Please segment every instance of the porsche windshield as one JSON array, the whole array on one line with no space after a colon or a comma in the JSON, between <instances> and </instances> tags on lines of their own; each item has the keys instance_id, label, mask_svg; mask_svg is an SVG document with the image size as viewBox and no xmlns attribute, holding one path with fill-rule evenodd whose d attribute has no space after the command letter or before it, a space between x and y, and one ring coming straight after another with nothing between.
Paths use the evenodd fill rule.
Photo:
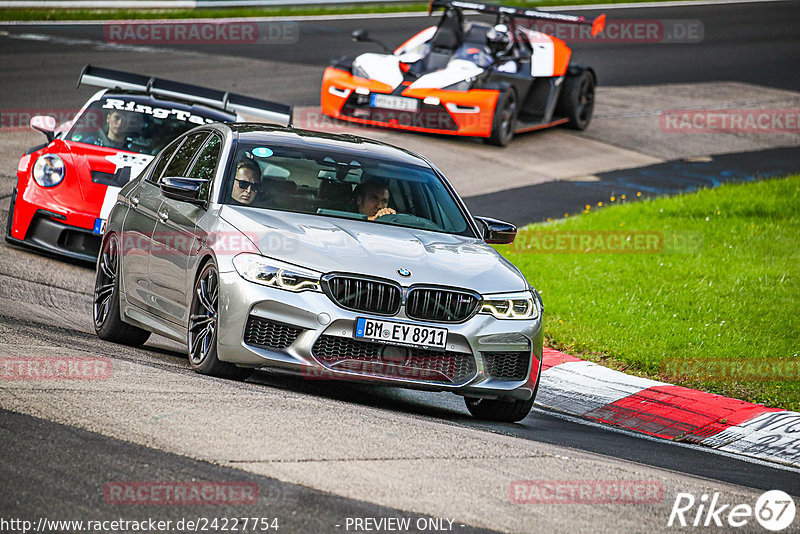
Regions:
<instances>
[{"instance_id":1,"label":"porsche windshield","mask_svg":"<svg viewBox=\"0 0 800 534\"><path fill-rule=\"evenodd\" d=\"M150 101L147 97L121 96L103 98L92 103L74 123L66 136L66 140L140 153L154 155L173 139L184 132L199 125L221 120L219 114L203 112L206 110Z\"/></svg>"},{"instance_id":2,"label":"porsche windshield","mask_svg":"<svg viewBox=\"0 0 800 534\"><path fill-rule=\"evenodd\" d=\"M360 220L463 235L473 235L461 209L443 183L430 167L382 159L362 153L339 153L311 147L240 144L223 191L223 202L228 204Z\"/></svg>"}]
</instances>

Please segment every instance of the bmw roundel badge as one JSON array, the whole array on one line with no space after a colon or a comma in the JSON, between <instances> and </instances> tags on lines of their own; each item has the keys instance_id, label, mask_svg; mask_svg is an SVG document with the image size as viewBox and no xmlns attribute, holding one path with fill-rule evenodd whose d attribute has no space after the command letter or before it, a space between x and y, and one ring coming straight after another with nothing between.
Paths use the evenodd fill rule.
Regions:
<instances>
[{"instance_id":1,"label":"bmw roundel badge","mask_svg":"<svg viewBox=\"0 0 800 534\"><path fill-rule=\"evenodd\" d=\"M401 276L406 277L410 277L412 273L411 272L410 270L403 268L401 268L397 271Z\"/></svg>"}]
</instances>

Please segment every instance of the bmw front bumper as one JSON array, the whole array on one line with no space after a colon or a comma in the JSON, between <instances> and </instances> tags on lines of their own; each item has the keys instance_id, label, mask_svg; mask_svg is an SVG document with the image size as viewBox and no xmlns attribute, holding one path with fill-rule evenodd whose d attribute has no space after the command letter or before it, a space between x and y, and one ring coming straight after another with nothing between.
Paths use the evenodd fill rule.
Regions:
<instances>
[{"instance_id":1,"label":"bmw front bumper","mask_svg":"<svg viewBox=\"0 0 800 534\"><path fill-rule=\"evenodd\" d=\"M235 271L220 273L220 297L218 339L218 359L242 366L277 370L310 378L368 382L415 389L452 392L469 397L529 399L534 393L541 370L542 352L541 316L534 320L499 320L490 315L478 314L461 323L422 322L406 317L403 307L397 315L386 317L339 308L325 293L307 291L298 293L268 287L246 281ZM417 348L354 339L354 327L358 317L448 329L446 349Z\"/></svg>"}]
</instances>

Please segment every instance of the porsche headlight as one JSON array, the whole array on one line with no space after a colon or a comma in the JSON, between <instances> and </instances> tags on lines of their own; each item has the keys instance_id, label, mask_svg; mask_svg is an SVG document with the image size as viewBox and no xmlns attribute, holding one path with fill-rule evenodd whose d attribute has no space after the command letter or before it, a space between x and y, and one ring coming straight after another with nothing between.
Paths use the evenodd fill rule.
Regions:
<instances>
[{"instance_id":1,"label":"porsche headlight","mask_svg":"<svg viewBox=\"0 0 800 534\"><path fill-rule=\"evenodd\" d=\"M65 175L65 166L63 161L59 156L52 154L46 154L39 157L33 165L32 175L37 184L43 187L54 187L61 183Z\"/></svg>"},{"instance_id":2,"label":"porsche headlight","mask_svg":"<svg viewBox=\"0 0 800 534\"><path fill-rule=\"evenodd\" d=\"M240 276L249 281L267 286L294 292L311 291L321 291L319 282L320 274L256 254L244 253L236 256L233 260L233 264Z\"/></svg>"},{"instance_id":3,"label":"porsche headlight","mask_svg":"<svg viewBox=\"0 0 800 534\"><path fill-rule=\"evenodd\" d=\"M532 292L526 291L518 293L500 296L492 296L484 297L482 301L480 313L493 315L496 319L506 319L535 320L540 316L539 302Z\"/></svg>"}]
</instances>

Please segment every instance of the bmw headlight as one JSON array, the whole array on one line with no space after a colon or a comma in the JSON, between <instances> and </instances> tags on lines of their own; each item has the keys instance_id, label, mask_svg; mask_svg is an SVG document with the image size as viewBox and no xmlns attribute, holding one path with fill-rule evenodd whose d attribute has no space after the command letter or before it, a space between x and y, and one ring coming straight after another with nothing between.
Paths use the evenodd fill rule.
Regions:
<instances>
[{"instance_id":1,"label":"bmw headlight","mask_svg":"<svg viewBox=\"0 0 800 534\"><path fill-rule=\"evenodd\" d=\"M65 175L65 166L63 161L59 156L52 154L46 154L39 157L34 164L32 172L33 177L37 184L43 187L53 187L61 183Z\"/></svg>"},{"instance_id":2,"label":"bmw headlight","mask_svg":"<svg viewBox=\"0 0 800 534\"><path fill-rule=\"evenodd\" d=\"M492 295L483 298L481 305L480 313L493 315L496 319L507 319L536 320L540 315L540 308L538 298L530 291L523 292L499 296Z\"/></svg>"},{"instance_id":3,"label":"bmw headlight","mask_svg":"<svg viewBox=\"0 0 800 534\"><path fill-rule=\"evenodd\" d=\"M311 291L321 291L319 281L321 274L256 254L244 253L236 256L233 260L233 264L240 276L249 281L267 286L294 292Z\"/></svg>"}]
</instances>

